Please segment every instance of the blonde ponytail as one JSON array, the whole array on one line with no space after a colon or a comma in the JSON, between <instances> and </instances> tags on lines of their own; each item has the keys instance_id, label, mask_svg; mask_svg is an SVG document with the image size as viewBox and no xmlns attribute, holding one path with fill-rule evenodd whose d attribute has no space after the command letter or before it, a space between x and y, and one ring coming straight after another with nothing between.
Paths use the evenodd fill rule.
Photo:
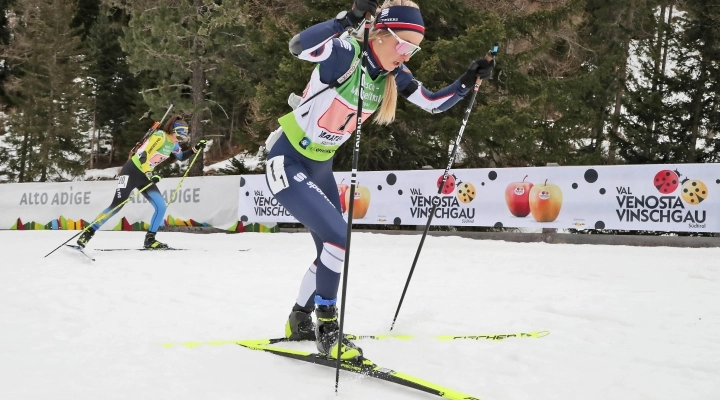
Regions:
<instances>
[{"instance_id":1,"label":"blonde ponytail","mask_svg":"<svg viewBox=\"0 0 720 400\"><path fill-rule=\"evenodd\" d=\"M388 125L394 121L397 102L397 85L395 79L395 75L389 72L386 76L386 80L383 97L380 107L374 118L374 123L381 125Z\"/></svg>"}]
</instances>

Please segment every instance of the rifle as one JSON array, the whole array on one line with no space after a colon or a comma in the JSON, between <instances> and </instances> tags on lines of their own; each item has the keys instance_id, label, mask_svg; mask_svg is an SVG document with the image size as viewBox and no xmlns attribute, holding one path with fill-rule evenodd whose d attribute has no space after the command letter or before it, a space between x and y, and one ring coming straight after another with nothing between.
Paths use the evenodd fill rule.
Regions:
<instances>
[{"instance_id":1,"label":"rifle","mask_svg":"<svg viewBox=\"0 0 720 400\"><path fill-rule=\"evenodd\" d=\"M137 150L145 141L162 123L168 115L174 106L175 102L173 101L166 111L164 115L160 121L155 121L148 131L145 134L140 141L138 141L129 153L129 160L135 154ZM151 113L149 112L144 115L141 119L147 116Z\"/></svg>"}]
</instances>

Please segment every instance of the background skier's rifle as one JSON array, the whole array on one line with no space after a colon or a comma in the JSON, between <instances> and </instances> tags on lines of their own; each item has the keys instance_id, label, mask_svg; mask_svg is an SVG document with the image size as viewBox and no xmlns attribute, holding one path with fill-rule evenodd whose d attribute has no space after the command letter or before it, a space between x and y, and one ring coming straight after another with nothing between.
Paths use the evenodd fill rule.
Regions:
<instances>
[{"instance_id":1,"label":"background skier's rifle","mask_svg":"<svg viewBox=\"0 0 720 400\"><path fill-rule=\"evenodd\" d=\"M129 154L129 159L135 154L137 150L151 134L159 128L174 106L174 101L171 104L160 121L155 121L151 127L146 133L140 141L138 141ZM149 116L150 112L148 112L142 117Z\"/></svg>"}]
</instances>

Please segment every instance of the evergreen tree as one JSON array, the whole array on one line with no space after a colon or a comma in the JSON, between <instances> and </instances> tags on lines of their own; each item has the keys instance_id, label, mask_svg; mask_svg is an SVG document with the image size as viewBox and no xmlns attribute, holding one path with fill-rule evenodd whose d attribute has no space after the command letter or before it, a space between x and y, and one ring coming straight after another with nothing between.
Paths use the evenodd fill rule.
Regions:
<instances>
[{"instance_id":1,"label":"evergreen tree","mask_svg":"<svg viewBox=\"0 0 720 400\"><path fill-rule=\"evenodd\" d=\"M219 67L227 60L226 53L232 50L238 39L233 33L243 24L244 17L239 0L218 2L213 0L171 1L155 1L145 0L132 3L130 22L121 43L128 56L128 62L133 72L138 73L148 70L158 78L157 86L143 88L143 98L152 108L164 108L173 100L178 100L175 111L190 116L191 139L193 143L204 137L204 124L217 104L208 98L208 83L215 78ZM202 175L203 157L201 152L189 175Z\"/></svg>"},{"instance_id":2,"label":"evergreen tree","mask_svg":"<svg viewBox=\"0 0 720 400\"><path fill-rule=\"evenodd\" d=\"M75 0L76 6L76 11L71 21L70 26L72 28L79 28L81 34L82 40L85 40L90 33L93 26L98 17L100 16L101 0Z\"/></svg>"},{"instance_id":3,"label":"evergreen tree","mask_svg":"<svg viewBox=\"0 0 720 400\"><path fill-rule=\"evenodd\" d=\"M670 99L665 108L669 110L671 128L667 132L667 141L672 144L672 162L705 162L717 160L718 140L715 136L720 118L718 111L720 100L720 17L720 0L687 0L679 11L676 23L677 27L670 56L673 67L673 76L667 78Z\"/></svg>"},{"instance_id":4,"label":"evergreen tree","mask_svg":"<svg viewBox=\"0 0 720 400\"><path fill-rule=\"evenodd\" d=\"M467 66L467 60L481 48L488 49L493 42L500 40L500 47L494 79L482 84L477 102L477 108L473 110L462 143L466 156L464 167L499 167L544 165L548 162L558 162L564 165L578 163L577 143L588 136L586 131L577 129L572 125L564 127L559 121L566 111L565 105L570 103L564 83L580 74L579 63L569 57L570 51L568 44L574 40L575 21L582 11L583 2L571 0L544 7L523 2L528 6L528 12L500 16L464 10L465 29L462 35L436 41L436 55L423 65L426 73L443 72L445 81L460 74ZM448 141L456 135L464 110L461 105L443 114L444 118L438 122L428 121L436 132L449 133ZM462 61L450 64L447 59Z\"/></svg>"},{"instance_id":5,"label":"evergreen tree","mask_svg":"<svg viewBox=\"0 0 720 400\"><path fill-rule=\"evenodd\" d=\"M573 93L568 99L568 110L573 113L577 111L576 123L585 127L589 132L589 145L585 148L586 152L595 154L590 158L593 163L617 163L616 148L620 132L621 113L627 91L627 83L629 62L633 40L645 39L654 22L652 14L654 0L632 0L621 3L610 3L603 0L587 0L585 6L585 17L578 34L580 41L579 56L584 73L578 76L568 87L568 92Z\"/></svg>"},{"instance_id":6,"label":"evergreen tree","mask_svg":"<svg viewBox=\"0 0 720 400\"><path fill-rule=\"evenodd\" d=\"M94 130L97 134L97 141L93 151L97 153L101 148L99 144L104 137L109 137L112 144L108 156L108 163L115 164L115 160L124 162L126 145L135 143L142 130L133 123L137 108L143 101L139 94L140 84L137 78L132 74L126 61L127 55L121 48L119 39L122 34L122 17L118 22L116 14L121 14L121 10L109 10L114 12L108 16L104 15L98 18L92 27L85 42L88 50L88 74L94 96L92 109Z\"/></svg>"},{"instance_id":7,"label":"evergreen tree","mask_svg":"<svg viewBox=\"0 0 720 400\"><path fill-rule=\"evenodd\" d=\"M11 30L8 16L10 12L11 5L16 1L14 0L0 0L0 46L7 46L10 42L11 34ZM8 107L13 106L6 94L3 86L10 74L9 68L6 62L2 62L0 65L0 111L7 111Z\"/></svg>"},{"instance_id":8,"label":"evergreen tree","mask_svg":"<svg viewBox=\"0 0 720 400\"><path fill-rule=\"evenodd\" d=\"M626 162L634 164L672 162L675 145L669 137L673 129L672 119L667 106L673 96L666 84L667 80L666 69L668 52L675 51L669 38L673 36L677 26L668 22L669 1L662 0L657 8L651 4L645 11L651 13L644 30L646 34L633 40L631 44L631 59L636 64L628 66L627 92L622 103L625 111L620 118L621 134L617 139L619 152Z\"/></svg>"},{"instance_id":9,"label":"evergreen tree","mask_svg":"<svg viewBox=\"0 0 720 400\"><path fill-rule=\"evenodd\" d=\"M5 141L11 145L11 153L6 172L19 182L64 180L82 174L85 157L85 141L81 132L87 131L87 117L84 113L86 100L81 79L83 56L79 53L80 43L68 23L74 11L71 5L61 0L18 0L17 5L18 27L9 46L2 48L10 69L19 73L6 82L5 88L17 106L15 112L8 117L9 132Z\"/></svg>"}]
</instances>

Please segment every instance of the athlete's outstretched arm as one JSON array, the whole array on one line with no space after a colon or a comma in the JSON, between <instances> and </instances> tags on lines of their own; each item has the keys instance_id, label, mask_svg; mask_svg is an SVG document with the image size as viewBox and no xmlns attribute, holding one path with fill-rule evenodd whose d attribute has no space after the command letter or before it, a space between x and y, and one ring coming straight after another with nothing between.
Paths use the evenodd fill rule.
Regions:
<instances>
[{"instance_id":1,"label":"athlete's outstretched arm","mask_svg":"<svg viewBox=\"0 0 720 400\"><path fill-rule=\"evenodd\" d=\"M459 79L450 85L436 92L432 92L421 85L421 83L415 79L409 69L403 65L396 70L396 81L399 94L415 105L431 113L439 113L445 111L454 105L468 93L470 89L462 84Z\"/></svg>"}]
</instances>

